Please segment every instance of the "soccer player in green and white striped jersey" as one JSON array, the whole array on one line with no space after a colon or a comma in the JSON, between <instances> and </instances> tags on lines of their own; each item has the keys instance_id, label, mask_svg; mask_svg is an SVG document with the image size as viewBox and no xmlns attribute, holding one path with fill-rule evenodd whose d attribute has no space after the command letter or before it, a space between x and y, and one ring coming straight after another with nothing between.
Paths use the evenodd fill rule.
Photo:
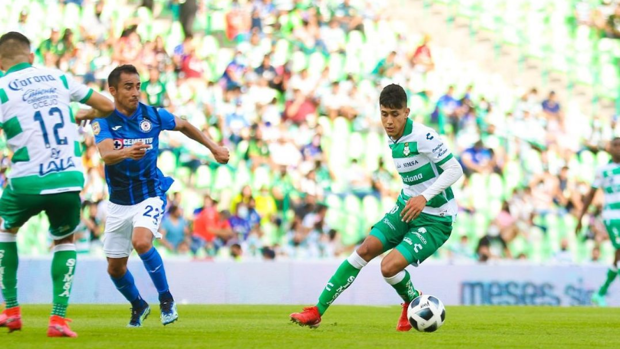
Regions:
<instances>
[{"instance_id":1,"label":"soccer player in green and white striped jersey","mask_svg":"<svg viewBox=\"0 0 620 349\"><path fill-rule=\"evenodd\" d=\"M398 332L411 330L407 317L408 304L421 294L413 286L409 273L405 268L411 264L417 267L448 240L457 211L457 207L451 187L463 174L462 168L435 131L408 118L407 97L403 87L393 84L384 88L380 96L381 121L389 138L389 144L396 167L403 183L403 188L394 207L378 222L373 226L370 234L351 256L342 263L323 291L316 306L305 308L302 312L291 314L291 320L301 325L313 327L319 326L323 314L341 293L352 284L362 268L371 260L387 251L392 250L381 262L381 271L387 283L391 285L404 301L402 312L397 327Z\"/></svg>"},{"instance_id":2,"label":"soccer player in green and white striped jersey","mask_svg":"<svg viewBox=\"0 0 620 349\"><path fill-rule=\"evenodd\" d=\"M603 220L611 242L616 251L613 265L609 268L605 282L598 291L592 295L592 302L597 305L602 306L607 306L605 296L610 285L618 276L618 263L620 260L620 137L616 137L610 143L607 150L611 156L612 160L607 164L598 168L596 172L595 179L591 185L591 189L584 199L584 204L583 209L578 218L578 224L576 228L577 235L581 232L582 225L581 221L592 201L596 192L599 188L603 190L604 196L604 205L602 215Z\"/></svg>"},{"instance_id":3,"label":"soccer player in green and white striped jersey","mask_svg":"<svg viewBox=\"0 0 620 349\"><path fill-rule=\"evenodd\" d=\"M0 69L6 71L6 75L0 79L0 126L6 135L8 148L12 151L11 170L8 176L8 184L0 198L0 286L7 307L0 315L0 327L7 327L9 332L21 329L22 325L20 309L17 296L17 270L18 266L17 235L19 229L33 216L45 211L50 224L49 234L54 241L51 273L53 286L53 308L48 329L48 337L73 337L77 336L69 327L65 318L76 264L76 253L73 233L80 220L80 193L84 183L81 154L77 126L73 121L104 117L114 110L113 102L84 85L77 83L69 76L57 70L33 67L34 55L30 50L30 42L22 33L10 32L0 36ZM70 102L81 102L94 108L89 111L81 110L74 118L70 108Z\"/></svg>"}]
</instances>

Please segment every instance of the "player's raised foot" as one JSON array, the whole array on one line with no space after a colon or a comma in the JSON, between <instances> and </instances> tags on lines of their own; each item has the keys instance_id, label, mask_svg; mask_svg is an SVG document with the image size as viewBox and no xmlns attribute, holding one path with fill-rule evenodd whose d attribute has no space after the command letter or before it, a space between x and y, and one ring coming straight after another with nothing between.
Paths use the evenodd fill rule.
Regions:
<instances>
[{"instance_id":1,"label":"player's raised foot","mask_svg":"<svg viewBox=\"0 0 620 349\"><path fill-rule=\"evenodd\" d=\"M396 329L398 331L405 332L411 330L412 327L408 319L408 309L410 302L405 302L407 303L402 303L402 310L401 315L398 321Z\"/></svg>"},{"instance_id":2,"label":"player's raised foot","mask_svg":"<svg viewBox=\"0 0 620 349\"><path fill-rule=\"evenodd\" d=\"M317 328L320 324L321 320L321 316L317 306L313 306L311 307L305 307L302 312L296 313L292 313L290 316L291 321L302 326L308 326L312 328Z\"/></svg>"},{"instance_id":3,"label":"player's raised foot","mask_svg":"<svg viewBox=\"0 0 620 349\"><path fill-rule=\"evenodd\" d=\"M160 303L161 317L161 321L164 326L172 323L176 321L179 316L177 310L176 303L172 299L167 301L163 301Z\"/></svg>"},{"instance_id":4,"label":"player's raised foot","mask_svg":"<svg viewBox=\"0 0 620 349\"><path fill-rule=\"evenodd\" d=\"M69 337L74 338L78 336L77 333L73 332L69 327L68 323L72 320L55 315L51 315L47 335L49 337Z\"/></svg>"},{"instance_id":5,"label":"player's raised foot","mask_svg":"<svg viewBox=\"0 0 620 349\"><path fill-rule=\"evenodd\" d=\"M5 309L0 315L0 327L4 327L8 328L9 333L21 330L22 326L21 311L20 307L12 307L14 308Z\"/></svg>"},{"instance_id":6,"label":"player's raised foot","mask_svg":"<svg viewBox=\"0 0 620 349\"><path fill-rule=\"evenodd\" d=\"M143 323L143 321L147 318L150 313L150 307L144 300L142 306L135 308L137 307L132 307L131 311L131 318L129 323L126 327L141 327Z\"/></svg>"},{"instance_id":7,"label":"player's raised foot","mask_svg":"<svg viewBox=\"0 0 620 349\"><path fill-rule=\"evenodd\" d=\"M606 307L607 305L606 299L605 296L601 295L598 293L594 293L592 296L591 300L592 304L601 307Z\"/></svg>"}]
</instances>

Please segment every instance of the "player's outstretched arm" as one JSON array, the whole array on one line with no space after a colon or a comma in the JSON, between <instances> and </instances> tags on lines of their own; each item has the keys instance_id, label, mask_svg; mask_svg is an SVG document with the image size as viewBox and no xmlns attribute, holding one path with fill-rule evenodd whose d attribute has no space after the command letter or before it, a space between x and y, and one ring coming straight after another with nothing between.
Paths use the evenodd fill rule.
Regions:
<instances>
[{"instance_id":1,"label":"player's outstretched arm","mask_svg":"<svg viewBox=\"0 0 620 349\"><path fill-rule=\"evenodd\" d=\"M180 118L175 116L175 126L174 130L182 132L183 134L208 148L212 153L218 163L224 164L228 163L230 157L229 150L226 148L217 144L198 129L186 120Z\"/></svg>"},{"instance_id":2,"label":"player's outstretched arm","mask_svg":"<svg viewBox=\"0 0 620 349\"><path fill-rule=\"evenodd\" d=\"M582 219L585 214L587 211L593 200L597 190L597 188L591 186L590 190L583 200L583 207L579 215L578 216L577 225L575 229L575 234L577 235L581 232L582 228Z\"/></svg>"},{"instance_id":3,"label":"player's outstretched arm","mask_svg":"<svg viewBox=\"0 0 620 349\"><path fill-rule=\"evenodd\" d=\"M146 150L152 147L141 142L136 142L130 147L125 148L121 149L115 149L114 145L114 141L111 139L106 139L96 144L100 153L102 159L106 165L114 165L124 160L129 159L138 160L142 158L146 154Z\"/></svg>"},{"instance_id":4,"label":"player's outstretched arm","mask_svg":"<svg viewBox=\"0 0 620 349\"><path fill-rule=\"evenodd\" d=\"M85 109L79 110L76 114L75 120L78 125L87 120L92 120L98 118L104 118L108 116L113 112L115 107L112 101L101 94L93 91L92 95L84 103L93 109Z\"/></svg>"}]
</instances>

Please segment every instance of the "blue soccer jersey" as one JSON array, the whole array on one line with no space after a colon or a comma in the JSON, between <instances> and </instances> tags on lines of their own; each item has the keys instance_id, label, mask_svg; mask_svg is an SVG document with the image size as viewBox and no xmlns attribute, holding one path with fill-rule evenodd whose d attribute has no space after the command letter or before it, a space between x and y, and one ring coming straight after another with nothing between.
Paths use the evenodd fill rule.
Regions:
<instances>
[{"instance_id":1,"label":"blue soccer jersey","mask_svg":"<svg viewBox=\"0 0 620 349\"><path fill-rule=\"evenodd\" d=\"M126 159L116 164L105 166L105 176L109 188L110 202L120 205L134 205L152 197L160 197L165 200L165 194L173 182L171 178L165 177L157 167L157 162L159 143L159 135L162 130L173 130L176 126L174 116L165 109L157 109L140 103L136 111L130 116L125 116L117 110L106 118L96 119L92 125L96 143L99 143L106 139L112 139L114 143L114 148L118 150L131 146L139 141L151 146L147 151L144 157L140 160Z\"/></svg>"}]
</instances>

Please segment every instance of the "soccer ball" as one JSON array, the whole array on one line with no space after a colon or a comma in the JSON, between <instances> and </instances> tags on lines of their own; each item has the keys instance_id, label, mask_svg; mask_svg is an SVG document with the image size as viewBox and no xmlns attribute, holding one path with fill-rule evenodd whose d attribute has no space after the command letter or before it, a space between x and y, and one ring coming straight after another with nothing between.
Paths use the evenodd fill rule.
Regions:
<instances>
[{"instance_id":1,"label":"soccer ball","mask_svg":"<svg viewBox=\"0 0 620 349\"><path fill-rule=\"evenodd\" d=\"M424 294L414 299L409 305L407 314L409 322L412 326L412 327L421 332L433 332L443 325L445 318L445 309L443 303L438 298L431 295Z\"/></svg>"}]
</instances>

